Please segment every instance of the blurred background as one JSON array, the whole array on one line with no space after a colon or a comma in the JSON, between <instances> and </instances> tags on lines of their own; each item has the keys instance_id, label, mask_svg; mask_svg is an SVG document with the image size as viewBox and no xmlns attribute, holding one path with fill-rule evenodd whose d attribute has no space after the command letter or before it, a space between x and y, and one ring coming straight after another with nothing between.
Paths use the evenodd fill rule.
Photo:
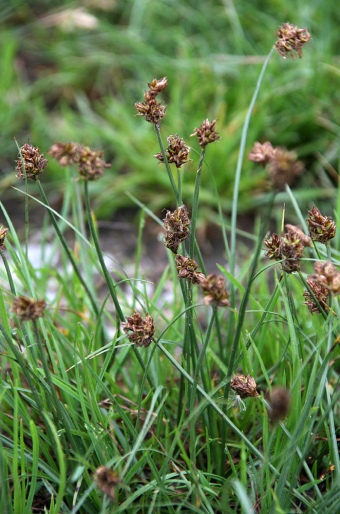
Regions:
<instances>
[{"instance_id":1,"label":"blurred background","mask_svg":"<svg viewBox=\"0 0 340 514\"><path fill-rule=\"evenodd\" d=\"M294 186L294 191L302 209L314 203L328 205L335 197L338 178L340 103L340 11L335 2L322 0L138 0L30 0L3 0L0 4L0 126L0 201L12 201L15 194L10 185L17 185L14 170L17 151L14 137L20 146L29 141L46 154L55 141L75 141L104 151L105 160L113 164L101 180L91 184L93 205L99 218L113 219L116 213L133 210L133 201L124 193L128 191L157 212L174 205L165 170L152 156L159 151L153 127L142 118L135 116L134 103L142 100L148 81L167 76L169 84L162 98L168 108L162 127L163 138L178 133L192 148L192 162L184 168L184 201L190 205L199 153L198 141L190 136L206 117L218 120L216 127L222 139L208 148L201 193L201 217L211 219L216 211L216 198L212 177L216 181L225 213L230 209L241 131L263 62L274 44L279 26L288 21L311 32L313 39L304 47L302 59L284 60L275 52L271 58L253 114L247 141L247 154L255 141L267 141L296 151L307 169ZM245 159L241 184L240 208L246 216L261 208L268 195L265 170ZM62 197L64 171L51 158L49 167L41 178L56 206ZM279 202L286 200L282 192Z\"/></svg>"}]
</instances>

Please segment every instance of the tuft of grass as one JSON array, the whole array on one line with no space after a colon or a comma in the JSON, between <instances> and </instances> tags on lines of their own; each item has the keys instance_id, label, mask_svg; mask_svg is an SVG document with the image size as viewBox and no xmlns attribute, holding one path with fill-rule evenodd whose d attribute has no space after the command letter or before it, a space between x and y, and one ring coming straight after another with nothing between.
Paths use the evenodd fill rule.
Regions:
<instances>
[{"instance_id":1,"label":"tuft of grass","mask_svg":"<svg viewBox=\"0 0 340 514\"><path fill-rule=\"evenodd\" d=\"M11 514L37 512L84 514L128 512L163 513L298 512L336 512L340 505L339 489L340 467L338 448L339 414L338 406L339 280L339 237L304 248L304 255L296 254L301 238L290 239L281 226L276 256L281 263L267 264L262 253L264 237L267 249L274 243L266 233L272 213L281 218L283 197L291 200L284 216L299 219L303 230L312 232L297 196L287 185L282 194L273 187L263 212L246 240L247 252L239 252L238 239L245 234L237 228L242 209L243 165L247 141L255 143L252 120L262 115L257 108L259 91L269 92L266 74L274 58L270 50L244 116L229 221L217 192L220 184L213 168L219 143L207 146L186 167L195 167L195 184L187 189L187 174L178 167L174 173L164 140L173 121L171 95L165 122L148 125L137 118L143 132L158 145L163 163L159 165L159 176L174 206L191 197L191 231L187 242L180 238L177 251L168 250L162 274L151 287L142 263L144 221L149 218L162 227L162 222L126 180L129 197L140 209L140 225L132 275L122 268L112 255L104 254L90 193L100 191L91 173L98 170L98 153L82 145L72 145L64 172L63 204L55 210L38 172L29 180L31 169L21 146L17 168L23 172L24 186L19 196L25 206L23 243L3 202L0 206L9 231L0 233L0 256L4 265L0 268L0 401L0 449L1 511ZM196 229L202 215L205 181L209 181L215 200L227 264L216 265L229 289L217 287L217 279L207 274ZM40 255L32 255L31 205L39 204L46 213L40 236ZM129 19L129 31L142 33L143 3L120 5L120 19ZM310 284L315 261L329 267L318 274L318 285L326 285L327 303ZM228 13L240 46L244 35L236 11ZM126 133L120 135L120 145L130 149L131 159L140 160L133 140L124 140ZM197 11L193 22L205 33L210 27ZM191 11L189 3L176 13L180 18ZM317 313L311 315L305 302L315 303ZM214 287L207 291L203 285L209 277ZM180 225L180 214L175 210L174 225ZM339 199L338 191L333 187L330 197ZM318 230L324 230L321 212ZM251 380L256 380L256 389L250 389ZM174 88L181 87L179 76ZM324 215L325 227L331 220ZM171 133L181 130L173 125Z\"/></svg>"}]
</instances>

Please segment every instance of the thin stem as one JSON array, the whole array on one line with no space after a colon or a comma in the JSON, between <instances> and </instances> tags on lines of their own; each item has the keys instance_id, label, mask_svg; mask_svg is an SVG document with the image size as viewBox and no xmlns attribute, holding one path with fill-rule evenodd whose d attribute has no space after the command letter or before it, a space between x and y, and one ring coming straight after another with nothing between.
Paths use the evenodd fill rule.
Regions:
<instances>
[{"instance_id":1,"label":"thin stem","mask_svg":"<svg viewBox=\"0 0 340 514\"><path fill-rule=\"evenodd\" d=\"M54 228L61 243L69 261L73 267L74 271L86 293L91 303L93 309L97 318L99 317L100 312L96 302L91 292L81 274L77 265L67 244L65 239L62 234L60 230L57 222L51 210L47 209L48 214ZM39 188L40 193L45 205L49 207L49 203L43 188L39 180L36 181Z\"/></svg>"},{"instance_id":2,"label":"thin stem","mask_svg":"<svg viewBox=\"0 0 340 514\"><path fill-rule=\"evenodd\" d=\"M89 198L88 185L88 181L84 179L84 193L88 222L90 230L91 235L96 249L98 258L108 287L110 292L111 297L114 303L116 309L117 319L117 324L119 323L118 319L123 322L125 321L125 317L120 306L116 293L115 286L112 278L107 269L99 243L99 242L93 221Z\"/></svg>"},{"instance_id":3,"label":"thin stem","mask_svg":"<svg viewBox=\"0 0 340 514\"><path fill-rule=\"evenodd\" d=\"M238 208L238 199L242 167L245 151L246 140L251 116L260 88L267 66L274 49L274 46L269 53L264 63L248 110L242 132L239 152L234 184L231 223L230 257L229 265L231 274L234 274L235 269L236 251L236 232ZM230 288L234 288L232 284Z\"/></svg>"},{"instance_id":4,"label":"thin stem","mask_svg":"<svg viewBox=\"0 0 340 514\"><path fill-rule=\"evenodd\" d=\"M173 177L167 157L161 136L160 129L160 125L158 124L154 124L155 128L156 134L162 155L163 159L169 179L172 188L176 199L177 205L177 207L181 205L181 198Z\"/></svg>"},{"instance_id":5,"label":"thin stem","mask_svg":"<svg viewBox=\"0 0 340 514\"><path fill-rule=\"evenodd\" d=\"M40 358L42 362L46 380L49 388L49 393L51 397L55 410L54 415L55 420L55 425L58 427L62 426L65 430L68 442L64 441L64 446L65 450L69 452L69 446L67 442L71 444L73 448L77 448L74 437L71 430L71 425L70 418L66 417L66 411L61 407L61 403L56 393L54 385L52 379L50 370L47 363L46 354L42 344L36 320L33 320L34 329L36 342L39 350ZM78 452L80 449L78 447Z\"/></svg>"},{"instance_id":6,"label":"thin stem","mask_svg":"<svg viewBox=\"0 0 340 514\"><path fill-rule=\"evenodd\" d=\"M200 183L201 179L202 168L204 160L205 152L204 148L201 153L198 168L196 175L194 194L193 200L191 222L190 234L189 249L189 257L192 259L194 255L195 245L195 231L198 212L199 196Z\"/></svg>"},{"instance_id":7,"label":"thin stem","mask_svg":"<svg viewBox=\"0 0 340 514\"><path fill-rule=\"evenodd\" d=\"M9 283L11 291L11 292L15 298L16 296L16 290L11 272L8 262L8 261L3 251L4 250L0 250L0 255L3 261L6 271L7 276Z\"/></svg>"},{"instance_id":8,"label":"thin stem","mask_svg":"<svg viewBox=\"0 0 340 514\"><path fill-rule=\"evenodd\" d=\"M251 266L247 286L241 302L237 324L232 347L230 354L230 358L228 367L227 380L224 391L224 410L225 412L230 389L230 381L234 368L240 340L243 328L244 319L252 285L254 279L259 258L263 242L266 232L271 210L274 203L276 193L273 190L265 215L260 232L257 244ZM226 442L226 425L223 423L222 430L222 440L221 444L223 449ZM225 471L225 460L222 452L220 472L222 476Z\"/></svg>"},{"instance_id":9,"label":"thin stem","mask_svg":"<svg viewBox=\"0 0 340 514\"><path fill-rule=\"evenodd\" d=\"M178 195L178 205L182 205L183 204L182 195L182 174L180 169L178 168L177 167L177 171Z\"/></svg>"},{"instance_id":10,"label":"thin stem","mask_svg":"<svg viewBox=\"0 0 340 514\"><path fill-rule=\"evenodd\" d=\"M28 249L29 229L29 217L28 196L28 181L27 179L25 166L23 163L23 167L25 170L25 220L25 250L26 260L28 260Z\"/></svg>"}]
</instances>

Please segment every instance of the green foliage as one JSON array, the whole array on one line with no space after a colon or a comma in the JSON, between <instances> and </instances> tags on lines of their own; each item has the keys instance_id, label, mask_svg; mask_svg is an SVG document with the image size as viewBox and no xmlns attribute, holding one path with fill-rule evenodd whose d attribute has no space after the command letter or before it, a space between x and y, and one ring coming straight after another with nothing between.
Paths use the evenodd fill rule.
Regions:
<instances>
[{"instance_id":1,"label":"green foliage","mask_svg":"<svg viewBox=\"0 0 340 514\"><path fill-rule=\"evenodd\" d=\"M282 125L273 124L291 84L300 73L304 104L308 104L308 87L309 45L304 51L307 60L280 63L272 50L262 62L261 71L254 65L245 79L237 62L232 70L215 68L208 58L212 51L250 54L263 31L260 23L270 25L282 3L278 1L261 12L256 2L238 9L213 1L206 17L194 2L134 2L119 2L106 17L98 11L100 26L96 33L63 32L60 26L48 31L40 21L45 2L18 3L4 12L13 25L1 36L10 43L1 57L3 67L17 54L24 28L17 29L19 13L33 37L27 41L27 56L45 39L46 72L29 86L33 136L42 150L60 136L102 147L115 142L115 167L98 181L84 180L75 174L78 164L64 168L62 206L52 207L47 171L33 182L26 179L16 193L25 210L25 230L19 232L2 202L0 206L9 231L1 248L0 289L0 511L10 514L38 512L81 514L193 512L202 513L330 513L339 511L340 460L338 450L339 422L339 287L328 283L329 299L312 316L303 297L307 287L311 301L319 300L307 282L315 261L332 261L336 275L340 260L339 234L328 244L316 243L305 251L300 271L288 274L262 258L263 241L272 215L281 221L283 201L287 202L285 219L297 219L306 234L306 211L299 199L334 198L336 223L340 195L328 177L329 164L316 176L325 187L314 197L315 189L271 191L261 200L264 207L250 235L238 229L239 214L248 196L266 173L252 174L253 165L244 164L248 141L270 137L273 143L294 146L324 153L323 135L290 130L282 112ZM163 225L150 206L166 208L169 203L179 206L183 198L192 211L190 239L178 247L180 255L198 260L200 271L187 267L194 279L180 278L170 249L161 276L148 280L150 271L142 265L145 220ZM235 74L234 111L219 131L223 141L208 146L186 166L194 171L195 180L181 168L174 175L163 145L168 132L188 136L206 117L206 108L223 113L224 91L210 85L227 74ZM117 199L116 208L126 205L122 192L129 191L127 198L140 208L139 232L132 272L124 269L111 253L103 252L94 206ZM205 267L195 230L213 197L227 264L219 262L218 269L228 283L229 307L203 302ZM163 123L154 127L126 110L126 98L142 99L141 90L149 79L154 75L169 76L168 111ZM138 314L152 316L156 329L147 345L134 344L126 327ZM31 207L37 203L46 211L36 255L32 253ZM258 391L244 396L233 383L237 375L254 377ZM289 390L290 410L281 409L274 421L273 394ZM49 91L50 108L58 123L44 126L46 95L39 96L39 92ZM226 43L215 35L210 42L211 28L222 30L226 23L233 36ZM219 163L228 161L229 205L224 199L226 178ZM160 150L164 161L155 175L151 156ZM46 300L45 316L33 315L36 300ZM331 52L334 34L331 30L321 51ZM162 26L170 18L176 30L159 30L155 18ZM296 112L299 123L309 125L308 112ZM111 68L109 44L118 45ZM8 116L6 130L12 130L10 109L0 115ZM16 86L27 93L25 81L18 80ZM61 173L50 161L51 173ZM58 64L52 79L51 62ZM6 79L13 84L17 79L9 74ZM70 93L68 99L60 93L63 88ZM107 95L111 76L112 97ZM285 65L287 74L276 73ZM312 6L304 16L312 18ZM89 60L92 74L85 73ZM162 189L156 196L152 186Z\"/></svg>"},{"instance_id":2,"label":"green foliage","mask_svg":"<svg viewBox=\"0 0 340 514\"><path fill-rule=\"evenodd\" d=\"M210 2L166 0L155 2L128 0L88 2L62 1L56 3L16 0L2 14L1 47L6 50L0 55L0 119L3 135L0 145L2 171L6 179L13 167L13 136L23 143L28 140L40 142L41 150L46 152L54 141L75 141L104 149L112 168L91 193L95 199L94 207L99 216L109 217L115 210L132 205L125 190L137 196L154 210L173 205L162 171L152 156L159 150L147 127L135 116L134 103L142 99L142 87L154 77L168 76L169 85L165 103L171 105L164 123L164 134L169 135L176 131L189 143L189 135L206 117L217 118L221 139L210 161L224 209L229 210L240 137L251 89L257 78L261 66L274 41L277 28L286 20L308 27L313 37L301 63L274 57L256 105L256 117L249 128L247 145L249 149L254 141L267 141L296 150L304 161L307 171L299 182L304 204L331 196L336 176L333 169L336 165L339 132L336 106L339 101L337 82L339 71L334 55L339 47L338 10L330 3L324 5L317 1L224 2L216 0ZM245 160L240 195L240 209L249 210L266 201L264 174ZM214 210L216 198L205 175L202 179L205 193L202 202ZM183 193L186 203L192 197L194 164L186 170L189 176ZM56 166L51 170L60 190L64 191L64 177Z\"/></svg>"}]
</instances>

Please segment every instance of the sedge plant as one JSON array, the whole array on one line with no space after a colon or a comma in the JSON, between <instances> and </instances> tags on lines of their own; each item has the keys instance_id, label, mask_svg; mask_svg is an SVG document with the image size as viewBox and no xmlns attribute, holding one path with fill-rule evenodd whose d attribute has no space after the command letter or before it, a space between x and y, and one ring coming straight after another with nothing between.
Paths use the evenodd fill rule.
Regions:
<instances>
[{"instance_id":1,"label":"sedge plant","mask_svg":"<svg viewBox=\"0 0 340 514\"><path fill-rule=\"evenodd\" d=\"M7 225L0 228L1 284L0 293L1 397L0 430L0 511L12 514L37 512L64 513L220 513L337 512L340 505L340 486L338 383L340 260L336 220L313 205L307 213L302 213L290 187L305 168L292 151L266 143L254 142L248 158L267 170L271 192L267 206L250 241L256 241L247 255L240 254L237 243L238 200L249 126L266 68L273 56L272 50L263 66L244 125L235 179L231 221L225 219L217 196L216 200L227 262L218 264L219 274L207 270L196 229L200 216L199 200L202 173L210 173L207 160L215 145L224 143L216 129L217 121L206 119L192 132L200 148L191 206L182 205L182 186L191 149L177 133L163 141L162 124L167 108L158 98L170 86L166 78L150 80L142 102L135 103L136 112L153 126L160 150L156 155L159 173L166 172L174 201L161 220L136 198L142 211L139 242L134 269L145 276L130 277L111 255L104 254L91 202L91 185L108 167L102 152L77 143L55 143L49 153L65 169L65 201L59 212L51 207L40 177L49 164L38 148L26 143L20 149L16 167L18 179L24 180L26 209L24 248L4 205L0 205ZM151 290L140 261L144 216L150 216L163 230L168 261ZM281 26L275 47L282 57L300 56L310 34L288 23ZM30 231L29 204L33 200L48 212L41 233L42 260L37 264L30 256ZM303 228L284 222L277 233L267 233L276 194L284 189L291 201L289 207ZM171 298L164 292L171 283Z\"/></svg>"}]
</instances>

